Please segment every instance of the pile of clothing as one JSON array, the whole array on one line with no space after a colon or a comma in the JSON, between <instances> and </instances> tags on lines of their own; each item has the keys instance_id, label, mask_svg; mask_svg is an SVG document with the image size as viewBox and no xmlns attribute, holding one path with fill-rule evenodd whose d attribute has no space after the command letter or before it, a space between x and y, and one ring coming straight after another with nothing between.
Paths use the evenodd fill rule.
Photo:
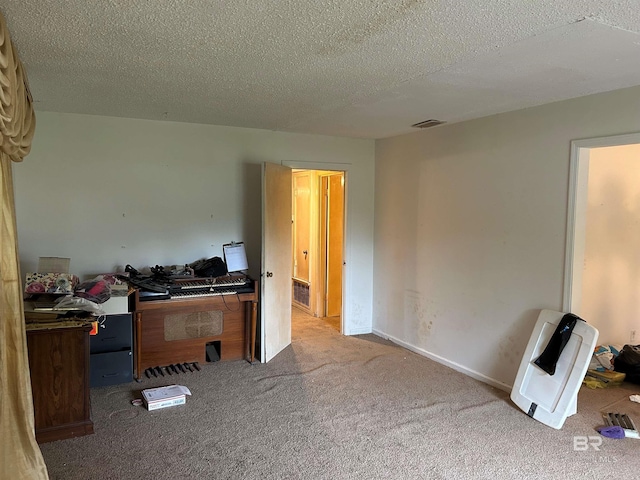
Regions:
<instances>
[{"instance_id":1,"label":"pile of clothing","mask_svg":"<svg viewBox=\"0 0 640 480\"><path fill-rule=\"evenodd\" d=\"M640 384L640 345L625 345L620 352L614 359L614 371L626 374L626 381L637 384Z\"/></svg>"},{"instance_id":2,"label":"pile of clothing","mask_svg":"<svg viewBox=\"0 0 640 480\"><path fill-rule=\"evenodd\" d=\"M640 345L625 345L621 348L614 345L598 345L595 349L583 383L590 388L604 388L609 386L618 385L625 381L640 384Z\"/></svg>"}]
</instances>

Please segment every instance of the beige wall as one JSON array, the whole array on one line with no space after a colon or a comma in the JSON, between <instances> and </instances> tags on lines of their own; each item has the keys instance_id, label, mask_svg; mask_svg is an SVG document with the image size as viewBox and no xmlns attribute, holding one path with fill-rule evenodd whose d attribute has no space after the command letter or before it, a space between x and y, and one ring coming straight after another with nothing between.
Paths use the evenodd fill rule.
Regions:
<instances>
[{"instance_id":1,"label":"beige wall","mask_svg":"<svg viewBox=\"0 0 640 480\"><path fill-rule=\"evenodd\" d=\"M189 263L203 257L222 256L222 245L233 240L245 242L251 275L260 274L261 230L261 167L263 162L309 162L314 165L343 163L349 171L349 216L347 246L350 260L347 281L347 334L371 332L373 224L374 142L369 140L285 133L262 130L46 112L37 112L37 126L32 151L24 163L14 165L16 208L22 274L35 270L39 256L71 257L71 271L83 277L120 269L129 264L135 267Z\"/></svg>"},{"instance_id":2,"label":"beige wall","mask_svg":"<svg viewBox=\"0 0 640 480\"><path fill-rule=\"evenodd\" d=\"M24 163L14 167L22 273L35 268L38 256L71 256L73 270L84 276L126 265L171 264L221 253L221 244L233 239L246 241L252 273L259 272L260 164L264 161L348 163L346 310L351 321L345 333L364 333L373 326L377 333L483 380L505 388L511 384L540 308L562 309L570 140L640 131L640 87L440 127L375 142L375 172L372 141L231 128L40 112L33 151ZM375 173L375 226L373 211Z\"/></svg>"},{"instance_id":3,"label":"beige wall","mask_svg":"<svg viewBox=\"0 0 640 480\"><path fill-rule=\"evenodd\" d=\"M589 170L585 252L580 315L600 331L599 344L623 345L632 341L630 333L634 329L638 335L633 341L634 345L640 342L640 247L640 144L591 149L589 153Z\"/></svg>"},{"instance_id":4,"label":"beige wall","mask_svg":"<svg viewBox=\"0 0 640 480\"><path fill-rule=\"evenodd\" d=\"M510 388L540 308L560 310L562 305L571 140L640 131L640 88L632 88L435 128L376 142L374 306L374 331L473 376L506 389Z\"/></svg>"}]
</instances>

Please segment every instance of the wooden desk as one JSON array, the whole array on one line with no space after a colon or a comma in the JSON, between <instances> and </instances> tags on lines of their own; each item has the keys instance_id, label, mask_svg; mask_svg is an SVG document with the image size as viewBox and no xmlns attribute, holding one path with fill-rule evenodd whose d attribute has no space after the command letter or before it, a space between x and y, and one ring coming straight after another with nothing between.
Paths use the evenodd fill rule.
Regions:
<instances>
[{"instance_id":1,"label":"wooden desk","mask_svg":"<svg viewBox=\"0 0 640 480\"><path fill-rule=\"evenodd\" d=\"M90 417L89 376L89 333L91 326L83 322L60 322L46 325L38 324L27 324L26 330L34 408L36 440L40 443L80 436L94 433L93 424Z\"/></svg>"}]
</instances>

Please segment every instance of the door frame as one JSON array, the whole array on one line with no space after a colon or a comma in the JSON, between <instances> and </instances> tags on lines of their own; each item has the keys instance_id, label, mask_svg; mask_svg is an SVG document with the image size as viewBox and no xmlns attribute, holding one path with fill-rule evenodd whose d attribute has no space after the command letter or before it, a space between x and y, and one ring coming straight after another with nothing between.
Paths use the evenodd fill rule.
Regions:
<instances>
[{"instance_id":1,"label":"door frame","mask_svg":"<svg viewBox=\"0 0 640 480\"><path fill-rule=\"evenodd\" d=\"M567 229L565 257L565 269L563 295L563 311L577 313L581 304L583 267L585 250L587 198L588 194L589 155L592 148L620 146L634 144L640 144L640 133L633 133L613 136L599 137L571 141L568 202L567 217Z\"/></svg>"},{"instance_id":2,"label":"door frame","mask_svg":"<svg viewBox=\"0 0 640 480\"><path fill-rule=\"evenodd\" d=\"M328 171L342 172L344 176L344 207L343 230L343 260L342 283L342 298L341 321L341 333L350 330L347 328L350 318L348 317L346 305L348 304L349 282L351 271L349 267L349 257L348 253L351 249L351 231L348 220L349 182L348 180L351 164L343 163L330 163L316 162L294 161L283 161L282 165L287 166L293 169L303 170Z\"/></svg>"}]
</instances>

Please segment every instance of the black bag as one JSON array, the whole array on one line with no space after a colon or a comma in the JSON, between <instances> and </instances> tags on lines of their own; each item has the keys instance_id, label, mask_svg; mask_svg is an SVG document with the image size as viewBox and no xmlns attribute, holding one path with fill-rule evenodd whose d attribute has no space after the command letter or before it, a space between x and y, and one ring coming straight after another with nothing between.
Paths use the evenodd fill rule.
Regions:
<instances>
[{"instance_id":1,"label":"black bag","mask_svg":"<svg viewBox=\"0 0 640 480\"><path fill-rule=\"evenodd\" d=\"M551 376L555 375L556 366L561 354L567 343L577 322L578 321L585 321L572 313L566 313L557 326L553 335L541 355L533 362L541 368Z\"/></svg>"},{"instance_id":2,"label":"black bag","mask_svg":"<svg viewBox=\"0 0 640 480\"><path fill-rule=\"evenodd\" d=\"M213 258L199 260L191 264L190 267L193 268L195 274L200 277L219 277L227 274L228 272L226 263L219 257L211 257Z\"/></svg>"},{"instance_id":3,"label":"black bag","mask_svg":"<svg viewBox=\"0 0 640 480\"><path fill-rule=\"evenodd\" d=\"M630 345L626 344L622 349L619 354L614 360L614 370L626 374L625 380L636 384L640 384L640 345Z\"/></svg>"}]
</instances>

